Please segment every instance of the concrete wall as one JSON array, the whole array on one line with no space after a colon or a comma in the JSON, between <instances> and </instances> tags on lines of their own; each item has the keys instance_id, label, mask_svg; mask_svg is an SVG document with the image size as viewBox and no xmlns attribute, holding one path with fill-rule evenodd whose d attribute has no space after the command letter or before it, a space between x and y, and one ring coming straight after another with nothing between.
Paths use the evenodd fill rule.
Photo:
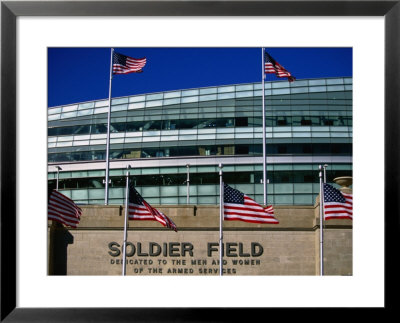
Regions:
<instances>
[{"instance_id":1,"label":"concrete wall","mask_svg":"<svg viewBox=\"0 0 400 323\"><path fill-rule=\"evenodd\" d=\"M275 206L275 214L280 224L253 224L237 221L224 221L224 269L226 275L319 275L319 208L318 200L316 206ZM159 206L153 205L172 219L178 227L178 232L167 229L155 221L128 221L127 275L219 275L219 263L218 241L219 237L219 206ZM122 246L123 242L124 208L120 206L84 206L81 221L77 229L66 228L59 224L49 222L49 275L121 275ZM352 220L330 220L325 222L324 233L324 275L352 275Z\"/></svg>"}]
</instances>

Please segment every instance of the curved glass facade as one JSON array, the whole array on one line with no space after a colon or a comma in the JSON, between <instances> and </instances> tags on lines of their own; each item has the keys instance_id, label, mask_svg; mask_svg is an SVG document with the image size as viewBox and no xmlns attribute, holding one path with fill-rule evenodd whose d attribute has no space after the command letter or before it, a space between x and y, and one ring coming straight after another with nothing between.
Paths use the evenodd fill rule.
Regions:
<instances>
[{"instance_id":1,"label":"curved glass facade","mask_svg":"<svg viewBox=\"0 0 400 323\"><path fill-rule=\"evenodd\" d=\"M190 164L190 204L218 204L218 163L224 164L224 180L262 203L262 90L261 83L233 85L145 94L112 99L110 147L110 204L123 204L125 182L124 170L129 163L132 167L131 174L139 192L152 204L186 204L186 164ZM313 204L319 191L318 165L326 163L328 182L337 176L352 175L352 78L327 78L321 79L300 80L292 83L282 81L265 83L266 132L268 163L268 204ZM78 203L87 204L103 204L108 100L100 100L48 109L48 140L49 188L55 187L55 166L59 165L64 168L59 177L59 189Z\"/></svg>"}]
</instances>

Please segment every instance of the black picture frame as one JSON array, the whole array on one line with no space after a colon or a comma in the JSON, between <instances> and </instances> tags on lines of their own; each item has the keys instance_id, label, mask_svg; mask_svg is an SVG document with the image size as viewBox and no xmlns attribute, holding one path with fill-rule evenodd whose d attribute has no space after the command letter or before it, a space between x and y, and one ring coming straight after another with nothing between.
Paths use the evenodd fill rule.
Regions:
<instances>
[{"instance_id":1,"label":"black picture frame","mask_svg":"<svg viewBox=\"0 0 400 323\"><path fill-rule=\"evenodd\" d=\"M384 173L385 189L385 310L394 309L396 305L390 289L398 285L398 275L390 273L397 260L397 244L390 241L399 234L399 188L399 132L398 128L400 101L400 76L399 72L400 42L400 1L370 1L366 0L352 1L285 1L248 1L1 1L1 8L1 286L1 321L8 322L145 322L170 322L237 321L246 309L234 308L180 308L178 303L176 308L17 308L16 253L16 166L17 162L16 149L16 53L16 19L20 16L384 16L385 22L385 167ZM268 308L251 309L253 317L266 317Z\"/></svg>"}]
</instances>

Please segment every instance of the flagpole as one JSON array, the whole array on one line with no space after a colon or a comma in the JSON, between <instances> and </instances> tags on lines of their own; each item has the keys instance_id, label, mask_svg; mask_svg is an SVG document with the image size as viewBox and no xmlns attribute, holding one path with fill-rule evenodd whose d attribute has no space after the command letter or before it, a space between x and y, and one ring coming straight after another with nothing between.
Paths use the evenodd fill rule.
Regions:
<instances>
[{"instance_id":1,"label":"flagpole","mask_svg":"<svg viewBox=\"0 0 400 323\"><path fill-rule=\"evenodd\" d=\"M322 167L323 166L319 165L319 169L320 187L320 195L319 199L321 200L319 202L320 206L320 275L323 276L324 270L323 250L323 203L324 199L323 188L323 182Z\"/></svg>"},{"instance_id":2,"label":"flagpole","mask_svg":"<svg viewBox=\"0 0 400 323\"><path fill-rule=\"evenodd\" d=\"M106 169L105 190L105 205L108 205L109 189L109 155L110 141L110 137L111 105L111 98L112 86L113 56L114 49L112 48L111 48L110 69L109 90L109 98L108 113L107 128L107 132L106 153Z\"/></svg>"},{"instance_id":3,"label":"flagpole","mask_svg":"<svg viewBox=\"0 0 400 323\"><path fill-rule=\"evenodd\" d=\"M189 167L190 169L190 164L186 164L187 170L187 181L186 179L187 187L187 205L189 205L189 201L190 189L190 171Z\"/></svg>"},{"instance_id":4,"label":"flagpole","mask_svg":"<svg viewBox=\"0 0 400 323\"><path fill-rule=\"evenodd\" d=\"M222 169L223 165L219 163L220 189L220 228L219 245L220 257L219 261L220 265L220 276L224 275L223 274L223 212L224 214L223 209L224 208L223 203L223 197L224 195L223 188Z\"/></svg>"},{"instance_id":5,"label":"flagpole","mask_svg":"<svg viewBox=\"0 0 400 323\"><path fill-rule=\"evenodd\" d=\"M264 205L267 205L267 177L266 158L266 126L265 117L266 119L265 110L265 60L264 62L265 57L264 53L265 49L263 47L262 50L262 115L263 135L263 139L262 143L263 147L263 197Z\"/></svg>"},{"instance_id":6,"label":"flagpole","mask_svg":"<svg viewBox=\"0 0 400 323\"><path fill-rule=\"evenodd\" d=\"M324 183L326 183L326 168L329 166L326 164L323 165L324 171Z\"/></svg>"},{"instance_id":7,"label":"flagpole","mask_svg":"<svg viewBox=\"0 0 400 323\"><path fill-rule=\"evenodd\" d=\"M59 171L63 169L59 166L56 166L57 170L56 186L56 189L58 192L59 188Z\"/></svg>"},{"instance_id":8,"label":"flagpole","mask_svg":"<svg viewBox=\"0 0 400 323\"><path fill-rule=\"evenodd\" d=\"M127 166L126 178L125 207L124 229L123 251L123 262L122 275L125 276L126 274L126 252L127 236L128 210L129 190L129 173L130 165Z\"/></svg>"}]
</instances>

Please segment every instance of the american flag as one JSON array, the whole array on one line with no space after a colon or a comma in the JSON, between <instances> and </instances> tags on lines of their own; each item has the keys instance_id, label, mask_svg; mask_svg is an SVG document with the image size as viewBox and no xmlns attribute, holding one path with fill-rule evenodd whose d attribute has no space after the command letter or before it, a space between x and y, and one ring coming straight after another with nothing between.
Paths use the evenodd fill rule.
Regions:
<instances>
[{"instance_id":1,"label":"american flag","mask_svg":"<svg viewBox=\"0 0 400 323\"><path fill-rule=\"evenodd\" d=\"M129 220L143 220L158 221L164 226L173 230L177 233L177 228L173 221L160 211L154 208L148 204L131 184L129 190L128 206L128 210Z\"/></svg>"},{"instance_id":2,"label":"american flag","mask_svg":"<svg viewBox=\"0 0 400 323\"><path fill-rule=\"evenodd\" d=\"M272 206L268 206L264 208L249 197L243 193L235 189L224 183L224 220L237 220L246 222L257 223L261 223L278 224L279 222L274 216L274 210Z\"/></svg>"},{"instance_id":3,"label":"american flag","mask_svg":"<svg viewBox=\"0 0 400 323\"><path fill-rule=\"evenodd\" d=\"M352 194L345 193L340 191L332 186L324 183L324 220L333 219L352 219L352 215L353 199Z\"/></svg>"},{"instance_id":4,"label":"american flag","mask_svg":"<svg viewBox=\"0 0 400 323\"><path fill-rule=\"evenodd\" d=\"M116 52L113 52L113 74L121 74L134 73L138 73L142 72L142 68L145 66L146 62L146 58L142 58L138 59L127 56L124 55Z\"/></svg>"},{"instance_id":5,"label":"american flag","mask_svg":"<svg viewBox=\"0 0 400 323\"><path fill-rule=\"evenodd\" d=\"M76 229L78 224L79 224L82 211L74 202L74 201L70 199L66 196L54 189L51 194L49 199L48 210L48 219L53 220Z\"/></svg>"},{"instance_id":6,"label":"american flag","mask_svg":"<svg viewBox=\"0 0 400 323\"><path fill-rule=\"evenodd\" d=\"M293 82L296 78L292 76L290 72L289 72L282 66L276 61L265 51L265 58L264 62L265 74L276 74L276 76L281 77L287 77L289 82Z\"/></svg>"}]
</instances>

